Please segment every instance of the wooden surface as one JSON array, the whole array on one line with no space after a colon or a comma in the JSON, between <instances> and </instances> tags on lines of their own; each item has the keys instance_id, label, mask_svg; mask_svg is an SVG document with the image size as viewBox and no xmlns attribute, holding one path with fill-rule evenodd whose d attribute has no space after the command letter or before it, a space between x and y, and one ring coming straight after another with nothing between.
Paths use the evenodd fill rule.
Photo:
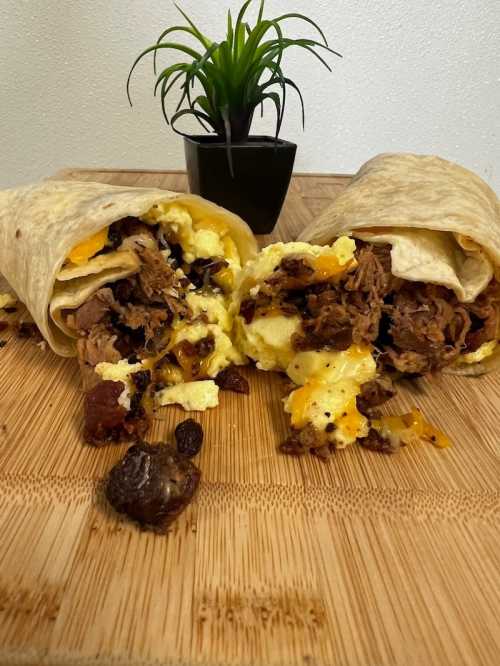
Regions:
<instances>
[{"instance_id":1,"label":"wooden surface","mask_svg":"<svg viewBox=\"0 0 500 666\"><path fill-rule=\"evenodd\" d=\"M113 516L99 497L99 481L127 448L123 446L94 449L81 443L82 398L76 361L60 359L29 341L15 341L2 334L9 342L0 352L0 664L151 664L223 666L418 665L496 665L500 663L499 414L500 375L473 379L441 377L405 385L391 405L392 412L417 405L454 439L452 450L413 446L390 458L353 447L338 453L327 465L310 456L299 460L278 455L274 448L285 435L286 421L280 402L283 380L273 375L249 371L251 397L223 393L220 407L198 417L205 427L206 441L199 462L204 478L198 498L165 538L142 532ZM295 177L274 239L289 239L325 207L348 180L344 177ZM183 189L186 184L183 174L79 171L65 170L62 177ZM184 412L166 407L150 433L151 441L168 438Z\"/></svg>"}]
</instances>

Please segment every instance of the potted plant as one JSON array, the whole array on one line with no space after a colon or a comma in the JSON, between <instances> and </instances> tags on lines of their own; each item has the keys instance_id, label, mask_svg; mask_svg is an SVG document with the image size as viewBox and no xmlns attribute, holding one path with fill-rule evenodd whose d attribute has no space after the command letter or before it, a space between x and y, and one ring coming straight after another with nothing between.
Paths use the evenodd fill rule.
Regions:
<instances>
[{"instance_id":1,"label":"potted plant","mask_svg":"<svg viewBox=\"0 0 500 666\"><path fill-rule=\"evenodd\" d=\"M288 13L273 19L264 19L265 0L261 0L257 19L253 28L245 19L251 0L245 1L234 24L228 11L226 39L216 43L204 35L187 15L175 5L188 24L172 26L163 31L155 44L144 50L133 63L127 82L127 95L131 105L130 80L137 65L148 53L153 53L154 72L157 77L154 92L160 94L164 119L175 131L184 136L186 160L191 192L198 194L236 212L247 221L256 233L270 233L276 224L288 189L296 153L296 144L278 139L286 105L287 90L291 88L297 93L301 103L303 127L305 122L304 104L300 89L283 71L283 57L287 49L294 47L305 49L330 71L330 66L321 54L321 50L341 56L330 48L322 29L311 19L299 13ZM255 110L268 102L273 105L276 116L276 136L249 136ZM297 19L307 23L319 34L318 39L287 37L282 26L290 19ZM190 136L180 131L176 124L185 116L193 116L209 134ZM183 61L170 65L157 76L157 54L163 50L174 51L183 55ZM176 84L180 84L180 99L170 119L166 107L167 98ZM196 48L171 40L173 33L186 33L196 40Z\"/></svg>"}]
</instances>

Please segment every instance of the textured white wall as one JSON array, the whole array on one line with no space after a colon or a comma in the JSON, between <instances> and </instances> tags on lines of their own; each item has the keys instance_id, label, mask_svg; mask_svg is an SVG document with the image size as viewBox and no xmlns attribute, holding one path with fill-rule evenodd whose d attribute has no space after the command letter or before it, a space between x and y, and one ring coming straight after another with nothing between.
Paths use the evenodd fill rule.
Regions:
<instances>
[{"instance_id":1,"label":"textured white wall","mask_svg":"<svg viewBox=\"0 0 500 666\"><path fill-rule=\"evenodd\" d=\"M422 0L412 3L405 0L267 0L267 12L272 15L294 10L307 13L324 27L334 47L344 54L331 76L306 54L290 51L286 60L289 73L302 87L307 107L306 133L301 132L298 104L291 102L281 136L299 142L297 171L352 172L369 157L381 151L410 151L436 153L474 169L500 192L500 151L499 136L500 90L499 44L500 0ZM141 65L133 82L134 110L129 109L125 95L126 74L135 55L154 40L163 27L179 20L171 2L163 0L0 0L0 188L34 180L65 166L138 167L169 169L183 167L182 141L164 125L158 101L152 98L153 71L149 63ZM216 39L221 36L226 8L238 9L240 0L179 0L187 12ZM254 131L272 131L272 108L265 120L254 123Z\"/></svg>"}]
</instances>

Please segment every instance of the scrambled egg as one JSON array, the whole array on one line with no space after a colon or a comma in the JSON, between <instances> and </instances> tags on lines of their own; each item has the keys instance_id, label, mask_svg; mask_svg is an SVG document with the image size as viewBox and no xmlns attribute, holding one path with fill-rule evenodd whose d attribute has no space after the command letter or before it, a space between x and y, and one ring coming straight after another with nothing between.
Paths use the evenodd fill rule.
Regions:
<instances>
[{"instance_id":1,"label":"scrambled egg","mask_svg":"<svg viewBox=\"0 0 500 666\"><path fill-rule=\"evenodd\" d=\"M186 263L191 263L200 258L224 257L228 254L227 258L233 268L241 268L241 264L239 254L235 245L231 246L226 239L232 240L227 236L228 230L224 225L208 220L193 221L189 211L184 207L175 203L164 202L155 206L142 218L145 222L162 224L170 231L174 233L183 250L183 256Z\"/></svg>"},{"instance_id":2,"label":"scrambled egg","mask_svg":"<svg viewBox=\"0 0 500 666\"><path fill-rule=\"evenodd\" d=\"M300 429L311 423L319 433L324 433L325 441L335 442L338 447L345 446L368 434L368 420L357 410L356 398L360 393L362 384L376 377L376 365L369 348L353 345L345 352L327 351L295 352L291 344L292 335L300 330L301 320L299 316L286 317L272 312L269 316L257 317L248 325L239 314L235 319L235 338L240 349L257 363L259 370L284 370L293 382L299 386L285 401L285 411L291 415L292 426ZM255 260L241 271L237 292L230 307L237 312L241 302L247 295L256 296L262 283L269 278L285 257L291 255L304 256L315 270L312 280L319 282L334 280L356 265L354 253L356 248L353 238L342 237L330 246L317 246L299 242L274 244L264 249Z\"/></svg>"},{"instance_id":3,"label":"scrambled egg","mask_svg":"<svg viewBox=\"0 0 500 666\"><path fill-rule=\"evenodd\" d=\"M238 351L227 334L223 332L220 326L216 324L190 323L181 322L174 330L169 346L170 349L183 340L195 343L211 334L214 338L215 344L215 349L205 360L204 375L211 377L216 377L219 372L233 363L239 365L245 364L246 360L242 354Z\"/></svg>"},{"instance_id":4,"label":"scrambled egg","mask_svg":"<svg viewBox=\"0 0 500 666\"><path fill-rule=\"evenodd\" d=\"M166 388L156 394L156 400L160 406L164 406L174 404L179 404L187 411L205 411L206 409L216 407L219 403L218 395L219 393L219 388L212 379L204 381L190 382Z\"/></svg>"},{"instance_id":5,"label":"scrambled egg","mask_svg":"<svg viewBox=\"0 0 500 666\"><path fill-rule=\"evenodd\" d=\"M11 294L7 293L0 293L0 309L4 309L4 308L13 306L17 303L17 299Z\"/></svg>"},{"instance_id":6,"label":"scrambled egg","mask_svg":"<svg viewBox=\"0 0 500 666\"><path fill-rule=\"evenodd\" d=\"M273 370L285 370L294 357L295 353L291 346L292 335L300 329L300 316L286 317L282 315L255 318L248 326L241 317L237 318L235 333L236 342L244 354L256 361L257 368L268 371Z\"/></svg>"},{"instance_id":7,"label":"scrambled egg","mask_svg":"<svg viewBox=\"0 0 500 666\"><path fill-rule=\"evenodd\" d=\"M317 281L327 280L343 273L355 264L354 254L356 247L354 239L345 236L339 238L330 246L317 246L302 242L276 243L268 246L261 251L257 257L242 270L238 284L238 290L237 299L241 302L250 289L257 286L271 276L274 270L287 255L302 255L310 259L312 265L316 271Z\"/></svg>"},{"instance_id":8,"label":"scrambled egg","mask_svg":"<svg viewBox=\"0 0 500 666\"><path fill-rule=\"evenodd\" d=\"M291 415L291 425L298 429L305 427L309 422L317 431L325 434L325 441L334 442L341 448L368 434L368 421L357 409L356 398L360 393L362 384L374 379L376 375L376 364L368 347L353 345L347 351L339 352L334 351L302 352L298 353L288 366L287 373L292 381L302 386L292 392L285 401L285 411Z\"/></svg>"},{"instance_id":9,"label":"scrambled egg","mask_svg":"<svg viewBox=\"0 0 500 666\"><path fill-rule=\"evenodd\" d=\"M187 303L195 317L199 316L203 313L207 318L209 323L219 325L223 332L227 332L231 331L232 325L232 319L227 309L225 297L221 294L210 294L191 292L186 296Z\"/></svg>"},{"instance_id":10,"label":"scrambled egg","mask_svg":"<svg viewBox=\"0 0 500 666\"><path fill-rule=\"evenodd\" d=\"M144 368L143 364L139 362L134 364L129 364L126 358L115 363L101 362L95 368L96 373L105 381L113 381L118 382L120 381L126 383L131 382L130 375L145 369Z\"/></svg>"},{"instance_id":11,"label":"scrambled egg","mask_svg":"<svg viewBox=\"0 0 500 666\"><path fill-rule=\"evenodd\" d=\"M287 255L302 255L309 259L316 272L315 279L320 282L342 274L356 264L354 254L356 247L353 238L341 237L330 246L318 246L300 242L278 243L268 246L261 251L256 259L246 265L240 274L237 287L230 310L238 311L240 303L248 294L256 296L260 288L260 284L270 277L275 269ZM291 345L291 336L300 329L300 318L277 315L256 318L248 325L239 315L235 317L235 337L238 345L244 353L255 361L260 370L286 370L294 355Z\"/></svg>"}]
</instances>

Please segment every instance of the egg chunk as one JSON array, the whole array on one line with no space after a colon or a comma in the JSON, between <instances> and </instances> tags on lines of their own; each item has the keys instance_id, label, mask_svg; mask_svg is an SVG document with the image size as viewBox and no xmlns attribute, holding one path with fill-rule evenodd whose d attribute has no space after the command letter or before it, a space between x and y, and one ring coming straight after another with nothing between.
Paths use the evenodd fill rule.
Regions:
<instances>
[{"instance_id":1,"label":"egg chunk","mask_svg":"<svg viewBox=\"0 0 500 666\"><path fill-rule=\"evenodd\" d=\"M292 336L300 329L300 317L276 316L258 317L247 326L239 316L235 327L236 343L244 354L255 361L258 369L269 371L273 370L282 371L286 369L295 355L291 343Z\"/></svg>"},{"instance_id":2,"label":"egg chunk","mask_svg":"<svg viewBox=\"0 0 500 666\"><path fill-rule=\"evenodd\" d=\"M223 258L229 263L228 267L232 276L241 269L241 260L236 245L229 235L229 230L223 222L207 219L194 219L188 209L184 206L176 203L165 202L154 206L142 219L148 223L160 224L164 227L168 237L181 245L183 252L183 259L189 264L198 259Z\"/></svg>"},{"instance_id":3,"label":"egg chunk","mask_svg":"<svg viewBox=\"0 0 500 666\"><path fill-rule=\"evenodd\" d=\"M161 406L165 406L175 404L182 406L186 411L204 411L210 408L216 407L219 403L219 388L213 380L200 381L184 383L165 388L156 394L156 401Z\"/></svg>"},{"instance_id":4,"label":"egg chunk","mask_svg":"<svg viewBox=\"0 0 500 666\"><path fill-rule=\"evenodd\" d=\"M229 314L225 298L223 294L197 292L193 291L187 295L186 299L194 317L205 316L209 324L215 324L219 325L222 331L227 332L231 331L232 327L232 318Z\"/></svg>"},{"instance_id":5,"label":"egg chunk","mask_svg":"<svg viewBox=\"0 0 500 666\"><path fill-rule=\"evenodd\" d=\"M286 316L278 310L272 309L263 316L256 315L249 324L239 313L241 303L248 297L256 298L265 282L270 278L285 258L291 256L305 259L314 272L313 281L322 282L335 279L357 264L354 255L356 247L354 239L342 237L330 246L316 246L301 242L277 243L264 248L255 260L249 263L241 272L238 285L231 304L231 311L235 312L235 337L238 345L245 354L256 362L258 369L285 371L295 356L295 352L292 347L292 336L301 331L301 319L299 315Z\"/></svg>"},{"instance_id":6,"label":"egg chunk","mask_svg":"<svg viewBox=\"0 0 500 666\"><path fill-rule=\"evenodd\" d=\"M292 360L287 369L287 374L293 382L302 386L290 394L284 402L286 412L291 415L291 426L299 430L311 424L317 434L318 444L330 442L340 449L355 442L357 438L364 437L369 433L368 420L357 409L356 398L361 392L361 385L375 378L376 374L376 364L369 348L355 345L342 352L327 351L311 352L301 352Z\"/></svg>"},{"instance_id":7,"label":"egg chunk","mask_svg":"<svg viewBox=\"0 0 500 666\"><path fill-rule=\"evenodd\" d=\"M245 266L240 275L235 296L236 303L240 303L250 290L258 286L271 276L284 258L292 255L305 258L315 271L315 281L319 282L332 279L343 274L348 270L356 265L355 255L356 245L354 239L345 236L339 238L330 246L321 246L300 242L276 243L264 248L254 260Z\"/></svg>"}]
</instances>

